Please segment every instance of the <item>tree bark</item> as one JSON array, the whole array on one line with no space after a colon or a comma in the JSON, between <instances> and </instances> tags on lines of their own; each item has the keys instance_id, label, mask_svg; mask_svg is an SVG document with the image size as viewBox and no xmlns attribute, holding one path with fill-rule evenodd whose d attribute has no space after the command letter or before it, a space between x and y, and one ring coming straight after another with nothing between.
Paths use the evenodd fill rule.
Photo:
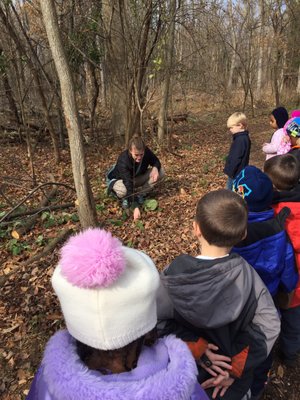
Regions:
<instances>
[{"instance_id":1,"label":"tree bark","mask_svg":"<svg viewBox=\"0 0 300 400\"><path fill-rule=\"evenodd\" d=\"M83 228L92 226L96 226L97 222L96 210L87 171L83 143L82 134L80 125L77 105L75 95L74 86L71 74L61 39L55 5L53 0L41 0L40 4L47 35L55 64L61 87L62 101L69 138L73 175L78 200L77 203L80 222Z\"/></svg>"},{"instance_id":2,"label":"tree bark","mask_svg":"<svg viewBox=\"0 0 300 400\"><path fill-rule=\"evenodd\" d=\"M21 122L19 116L18 111L15 100L13 96L12 88L11 87L6 72L5 72L2 77L3 80L3 84L5 92L9 105L11 112L13 115L19 127L21 124Z\"/></svg>"},{"instance_id":3,"label":"tree bark","mask_svg":"<svg viewBox=\"0 0 300 400\"><path fill-rule=\"evenodd\" d=\"M164 141L166 131L167 121L166 117L167 115L167 109L171 79L173 63L174 51L175 26L176 8L176 0L170 0L169 6L170 8L170 19L169 34L167 38L165 53L166 73L163 84L162 97L158 118L158 141L161 146Z\"/></svg>"},{"instance_id":4,"label":"tree bark","mask_svg":"<svg viewBox=\"0 0 300 400\"><path fill-rule=\"evenodd\" d=\"M52 141L56 163L60 163L60 154L57 137L56 136L52 122L50 117L46 99L41 83L37 68L27 53L27 52L21 42L13 27L8 20L7 17L0 6L0 18L7 29L9 34L13 40L21 55L25 56L28 62L31 72L36 84L38 92L40 96L42 109L43 109Z\"/></svg>"},{"instance_id":5,"label":"tree bark","mask_svg":"<svg viewBox=\"0 0 300 400\"><path fill-rule=\"evenodd\" d=\"M85 70L86 86L87 104L89 112L90 126L91 132L91 136L94 136L95 132L94 133L95 123L95 115L97 103L97 101L99 94L99 86L96 75L95 67L89 60L85 60Z\"/></svg>"},{"instance_id":6,"label":"tree bark","mask_svg":"<svg viewBox=\"0 0 300 400\"><path fill-rule=\"evenodd\" d=\"M256 98L259 102L261 100L262 90L262 84L263 66L264 44L264 1L261 0L259 4L260 10L260 23L261 23L259 35L259 45L258 56L257 77L256 94Z\"/></svg>"},{"instance_id":7,"label":"tree bark","mask_svg":"<svg viewBox=\"0 0 300 400\"><path fill-rule=\"evenodd\" d=\"M300 101L300 65L299 63L298 74L298 79L296 91L297 95L297 104L299 107Z\"/></svg>"},{"instance_id":8,"label":"tree bark","mask_svg":"<svg viewBox=\"0 0 300 400\"><path fill-rule=\"evenodd\" d=\"M102 1L103 13L103 22L106 40L105 41L105 71L106 71L109 84L109 89L111 108L111 126L114 138L115 137L125 136L127 129L127 124L129 112L128 107L128 96L127 98L128 87L126 77L127 68L125 52L126 46L121 18L122 7L120 5L123 1L110 0Z\"/></svg>"},{"instance_id":9,"label":"tree bark","mask_svg":"<svg viewBox=\"0 0 300 400\"><path fill-rule=\"evenodd\" d=\"M234 28L235 25L233 19L233 14L232 1L230 0L228 2L228 11L230 23L230 31L232 46L232 54L230 62L230 67L227 85L227 89L229 92L232 88L234 71L236 67L237 61L237 56L236 52L237 46L236 36Z\"/></svg>"}]
</instances>

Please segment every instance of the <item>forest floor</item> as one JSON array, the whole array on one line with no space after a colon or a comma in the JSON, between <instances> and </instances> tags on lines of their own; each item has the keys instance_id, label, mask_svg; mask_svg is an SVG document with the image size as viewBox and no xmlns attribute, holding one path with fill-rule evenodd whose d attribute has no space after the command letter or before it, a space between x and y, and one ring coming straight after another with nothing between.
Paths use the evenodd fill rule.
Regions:
<instances>
[{"instance_id":1,"label":"forest floor","mask_svg":"<svg viewBox=\"0 0 300 400\"><path fill-rule=\"evenodd\" d=\"M96 141L86 146L87 161L93 190L96 200L99 223L122 240L124 244L144 251L150 255L160 270L182 252L197 255L200 249L192 234L192 222L197 200L206 192L225 186L226 178L222 171L225 157L229 148L231 137L226 128L226 118L216 113L190 115L187 121L174 125L170 135L171 151L159 152L152 137L147 138L151 148L158 154L166 171L166 178L150 197L158 200L159 206L157 210L142 213L141 221L134 223L120 208L116 201L106 196L104 174L121 150L121 146L100 145ZM53 333L63 326L62 317L58 303L49 282L59 256L59 246L38 261L23 265L29 258L43 250L47 244L64 230L78 231L80 227L74 207L51 212L44 210L34 227L26 235L12 237L12 229L17 230L25 220L21 218L15 219L14 225L0 225L0 259L1 299L0 312L2 336L0 347L0 397L6 400L17 400L25 398L36 370L41 360L45 344ZM1 170L0 201L0 221L5 213L27 196L31 189L31 184L25 144L6 141L1 144L0 166ZM35 166L38 183L54 181L73 186L70 155L67 150L63 150L63 162L57 167L54 162L50 145L38 143L34 157ZM275 354L275 361L264 398L275 400L283 399L300 400L300 360L293 370L282 366ZM261 116L250 120L249 127L252 141L251 164L262 167L264 159L261 149L262 143L269 140L272 133L268 125L267 113L260 112ZM56 196L56 203L75 202L74 192L61 185ZM18 209L37 207L43 194L40 189Z\"/></svg>"}]
</instances>

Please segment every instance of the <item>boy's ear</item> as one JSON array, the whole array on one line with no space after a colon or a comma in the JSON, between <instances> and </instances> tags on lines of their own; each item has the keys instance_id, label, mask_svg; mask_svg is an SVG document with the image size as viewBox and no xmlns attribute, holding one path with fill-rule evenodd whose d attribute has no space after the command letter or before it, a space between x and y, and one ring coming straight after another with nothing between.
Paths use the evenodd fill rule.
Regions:
<instances>
[{"instance_id":1,"label":"boy's ear","mask_svg":"<svg viewBox=\"0 0 300 400\"><path fill-rule=\"evenodd\" d=\"M198 223L194 220L193 223L193 231L195 236L198 237L202 236L202 234Z\"/></svg>"}]
</instances>

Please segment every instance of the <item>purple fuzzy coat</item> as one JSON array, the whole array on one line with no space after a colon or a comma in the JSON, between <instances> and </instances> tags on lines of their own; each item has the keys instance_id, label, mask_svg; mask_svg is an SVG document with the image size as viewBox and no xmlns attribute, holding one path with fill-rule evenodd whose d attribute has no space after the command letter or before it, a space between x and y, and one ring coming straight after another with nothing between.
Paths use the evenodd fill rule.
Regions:
<instances>
[{"instance_id":1,"label":"purple fuzzy coat","mask_svg":"<svg viewBox=\"0 0 300 400\"><path fill-rule=\"evenodd\" d=\"M42 364L35 377L26 400L123 400L127 399L136 400L208 400L207 395L197 382L197 369L193 358L186 345L180 340L173 336L169 336L159 340L151 347L144 347L139 358L137 367L131 371L119 374L103 375L96 371L90 370L82 363L77 354L74 340L67 331L60 331L51 338L46 348Z\"/></svg>"}]
</instances>

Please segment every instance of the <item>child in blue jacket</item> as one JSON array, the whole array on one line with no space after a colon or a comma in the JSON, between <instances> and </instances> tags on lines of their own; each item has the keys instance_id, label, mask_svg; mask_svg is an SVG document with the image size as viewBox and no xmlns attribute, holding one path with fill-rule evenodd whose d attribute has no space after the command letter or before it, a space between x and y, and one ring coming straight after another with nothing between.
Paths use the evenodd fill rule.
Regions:
<instances>
[{"instance_id":1,"label":"child in blue jacket","mask_svg":"<svg viewBox=\"0 0 300 400\"><path fill-rule=\"evenodd\" d=\"M244 198L247 203L249 212L248 216L247 237L234 247L232 251L239 254L256 270L266 285L275 301L278 294L282 292L287 293L291 293L295 288L297 283L298 277L295 265L294 251L285 230L285 222L290 213L290 209L285 206L276 217L273 209L271 207L273 195L273 184L269 177L260 170L254 166L247 166L240 173L233 182L233 190ZM264 388L264 383L272 363L272 355L255 371L254 385L251 387L252 399L258 398Z\"/></svg>"}]
</instances>

